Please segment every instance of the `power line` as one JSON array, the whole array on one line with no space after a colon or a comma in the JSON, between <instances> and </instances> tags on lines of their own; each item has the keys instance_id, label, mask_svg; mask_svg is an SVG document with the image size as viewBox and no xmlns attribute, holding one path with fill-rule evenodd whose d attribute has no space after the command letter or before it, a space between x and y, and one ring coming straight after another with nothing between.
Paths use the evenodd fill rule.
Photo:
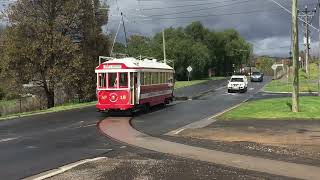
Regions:
<instances>
[{"instance_id":1,"label":"power line","mask_svg":"<svg viewBox=\"0 0 320 180\"><path fill-rule=\"evenodd\" d=\"M225 7L233 5L246 3L251 2L253 1L251 0L247 0L245 1L235 2L230 4L226 4L218 6L208 7L199 9L195 9L184 11L177 12L164 14L152 15L147 17L167 16L170 15L182 14L192 12L204 10L214 9L216 8Z\"/></svg>"},{"instance_id":2,"label":"power line","mask_svg":"<svg viewBox=\"0 0 320 180\"><path fill-rule=\"evenodd\" d=\"M195 18L210 17L221 16L238 15L247 14L260 13L264 13L266 12L277 11L273 9L269 10L265 9L263 9L259 10L247 11L231 13L217 14L212 14L200 15L188 16L172 17L161 17L150 19L138 19L133 21L148 21L159 20L176 19L186 19Z\"/></svg>"},{"instance_id":3,"label":"power line","mask_svg":"<svg viewBox=\"0 0 320 180\"><path fill-rule=\"evenodd\" d=\"M169 9L179 8L188 7L200 6L204 5L217 4L231 2L240 1L238 0L227 0L223 1L215 2L205 3L193 4L183 5L171 6L167 7L163 7L147 8L143 8L140 10L147 11L154 10Z\"/></svg>"},{"instance_id":4,"label":"power line","mask_svg":"<svg viewBox=\"0 0 320 180\"><path fill-rule=\"evenodd\" d=\"M287 12L292 15L292 12L285 7L281 4L274 0L268 0L274 3ZM318 31L320 30L318 29L311 24L310 24L304 20L300 18L298 18L299 20L303 22L308 24L309 26Z\"/></svg>"}]
</instances>

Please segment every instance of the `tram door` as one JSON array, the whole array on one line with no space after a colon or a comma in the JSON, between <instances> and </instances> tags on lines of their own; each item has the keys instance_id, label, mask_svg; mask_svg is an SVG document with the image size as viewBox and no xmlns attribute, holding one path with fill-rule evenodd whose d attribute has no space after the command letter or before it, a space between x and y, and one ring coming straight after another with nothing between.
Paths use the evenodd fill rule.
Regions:
<instances>
[{"instance_id":1,"label":"tram door","mask_svg":"<svg viewBox=\"0 0 320 180\"><path fill-rule=\"evenodd\" d=\"M137 91L138 93L137 88L137 73L135 72L130 72L130 86L131 98L132 96L131 100L131 104L135 105L136 103L137 105Z\"/></svg>"}]
</instances>

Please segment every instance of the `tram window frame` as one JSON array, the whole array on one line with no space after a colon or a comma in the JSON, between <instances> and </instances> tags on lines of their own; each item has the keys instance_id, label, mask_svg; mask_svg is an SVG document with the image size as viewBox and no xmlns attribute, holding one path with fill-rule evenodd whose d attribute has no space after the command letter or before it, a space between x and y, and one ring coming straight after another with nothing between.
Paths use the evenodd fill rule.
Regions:
<instances>
[{"instance_id":1,"label":"tram window frame","mask_svg":"<svg viewBox=\"0 0 320 180\"><path fill-rule=\"evenodd\" d=\"M107 75L106 74L108 73L99 73L98 76L98 87L101 88L106 88L107 87L107 83L106 79Z\"/></svg>"},{"instance_id":2,"label":"tram window frame","mask_svg":"<svg viewBox=\"0 0 320 180\"><path fill-rule=\"evenodd\" d=\"M108 73L108 88L110 89L114 89L118 88L118 83L119 85L118 80L118 73L114 72L116 73ZM113 82L112 80L111 82L110 78L112 78L112 76L110 76L115 74L116 76ZM114 85L110 85L110 83L112 84Z\"/></svg>"},{"instance_id":3,"label":"tram window frame","mask_svg":"<svg viewBox=\"0 0 320 180\"><path fill-rule=\"evenodd\" d=\"M122 72L117 74L120 74L118 75L119 83L119 88L128 88L129 86L129 77L128 79L129 75L128 77L128 72ZM127 75L125 76L124 76L126 80L125 81L125 82L121 82L123 81L122 75ZM125 84L123 85L122 83L123 83Z\"/></svg>"}]
</instances>

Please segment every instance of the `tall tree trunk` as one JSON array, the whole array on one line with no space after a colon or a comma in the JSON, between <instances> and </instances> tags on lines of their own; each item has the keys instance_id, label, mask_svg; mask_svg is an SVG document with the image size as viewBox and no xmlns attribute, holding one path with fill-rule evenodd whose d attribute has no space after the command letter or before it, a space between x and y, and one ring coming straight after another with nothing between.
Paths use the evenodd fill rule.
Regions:
<instances>
[{"instance_id":1,"label":"tall tree trunk","mask_svg":"<svg viewBox=\"0 0 320 180\"><path fill-rule=\"evenodd\" d=\"M54 107L55 106L54 99L54 92L52 91L46 91L47 105L47 107L48 109Z\"/></svg>"},{"instance_id":2,"label":"tall tree trunk","mask_svg":"<svg viewBox=\"0 0 320 180\"><path fill-rule=\"evenodd\" d=\"M54 107L55 103L54 105L54 86L51 82L49 87L48 84L44 74L46 73L42 72L41 71L41 75L43 86L47 100L47 107L48 109Z\"/></svg>"}]
</instances>

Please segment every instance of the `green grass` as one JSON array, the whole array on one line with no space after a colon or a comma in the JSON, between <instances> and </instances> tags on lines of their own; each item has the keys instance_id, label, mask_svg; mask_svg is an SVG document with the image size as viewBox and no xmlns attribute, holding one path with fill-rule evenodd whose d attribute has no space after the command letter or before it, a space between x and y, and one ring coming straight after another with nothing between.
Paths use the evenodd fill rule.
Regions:
<instances>
[{"instance_id":1,"label":"green grass","mask_svg":"<svg viewBox=\"0 0 320 180\"><path fill-rule=\"evenodd\" d=\"M78 109L87 107L92 106L96 104L96 101L92 102L84 103L68 103L52 108L44 110L33 111L29 112L14 114L1 117L0 116L0 120L6 120L15 118L19 117L23 117L27 116L43 114L51 113L63 111L75 109Z\"/></svg>"},{"instance_id":2,"label":"green grass","mask_svg":"<svg viewBox=\"0 0 320 180\"><path fill-rule=\"evenodd\" d=\"M310 64L310 77L308 78L305 72L302 70L299 71L299 84L300 92L317 92L318 90L318 83L317 85L318 74L317 65L315 64ZM289 82L286 77L283 78L278 80L274 80L272 81L264 87L265 92L266 91L275 92L292 92L292 84L293 80L292 77L289 77Z\"/></svg>"},{"instance_id":3,"label":"green grass","mask_svg":"<svg viewBox=\"0 0 320 180\"><path fill-rule=\"evenodd\" d=\"M211 77L211 78L200 80L184 81L179 81L175 82L175 89L177 89L185 87L194 85L199 84L206 82L210 80L219 80L227 78L225 77Z\"/></svg>"},{"instance_id":4,"label":"green grass","mask_svg":"<svg viewBox=\"0 0 320 180\"><path fill-rule=\"evenodd\" d=\"M223 120L252 120L256 119L273 120L295 120L299 119L308 120L320 120L320 97L300 97L300 108L301 108L299 113L295 113L291 112L291 98L283 98L263 100L249 102L245 103L239 107L224 114L217 118Z\"/></svg>"}]
</instances>

